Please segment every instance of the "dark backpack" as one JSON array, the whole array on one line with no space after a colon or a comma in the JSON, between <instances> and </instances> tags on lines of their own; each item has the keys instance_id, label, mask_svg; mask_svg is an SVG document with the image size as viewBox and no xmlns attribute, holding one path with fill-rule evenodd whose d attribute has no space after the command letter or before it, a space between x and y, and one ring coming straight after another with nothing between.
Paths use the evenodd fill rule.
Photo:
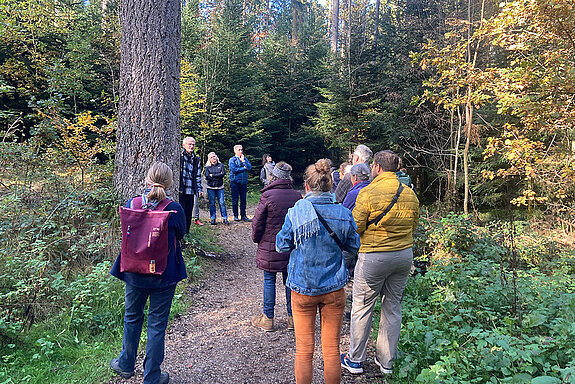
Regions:
<instances>
[{"instance_id":1,"label":"dark backpack","mask_svg":"<svg viewBox=\"0 0 575 384\"><path fill-rule=\"evenodd\" d=\"M131 208L120 206L119 210L122 233L120 264L120 271L144 274L160 275L165 271L169 252L168 235L168 222L171 211L163 210L172 202L167 198L160 202L155 210L149 209L142 209L142 196L132 199Z\"/></svg>"}]
</instances>

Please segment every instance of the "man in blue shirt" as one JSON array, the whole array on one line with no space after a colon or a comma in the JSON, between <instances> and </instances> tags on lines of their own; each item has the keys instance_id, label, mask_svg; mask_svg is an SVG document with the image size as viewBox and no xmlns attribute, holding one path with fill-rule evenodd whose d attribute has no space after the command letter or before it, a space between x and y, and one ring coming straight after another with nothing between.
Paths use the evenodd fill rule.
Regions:
<instances>
[{"instance_id":1,"label":"man in blue shirt","mask_svg":"<svg viewBox=\"0 0 575 384\"><path fill-rule=\"evenodd\" d=\"M247 193L248 171L252 169L252 167L249 161L244 155L242 145L235 145L234 150L235 156L229 159L230 181L230 186L232 198L232 208L234 216L234 221L240 221L238 214L238 197L240 204L241 221L248 222L253 221L246 216L246 199Z\"/></svg>"}]
</instances>

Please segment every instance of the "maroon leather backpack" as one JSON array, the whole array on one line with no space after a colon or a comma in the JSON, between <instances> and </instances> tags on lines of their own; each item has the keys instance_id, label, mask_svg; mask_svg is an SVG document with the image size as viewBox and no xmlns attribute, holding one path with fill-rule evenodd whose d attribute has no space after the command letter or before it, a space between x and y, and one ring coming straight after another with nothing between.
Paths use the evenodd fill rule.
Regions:
<instances>
[{"instance_id":1,"label":"maroon leather backpack","mask_svg":"<svg viewBox=\"0 0 575 384\"><path fill-rule=\"evenodd\" d=\"M120 206L119 210L122 234L120 264L120 271L144 274L160 275L165 271L169 252L168 237L168 220L172 211L165 211L171 200L165 199L159 203L155 210L149 209L142 209L142 196L132 199L131 208Z\"/></svg>"}]
</instances>

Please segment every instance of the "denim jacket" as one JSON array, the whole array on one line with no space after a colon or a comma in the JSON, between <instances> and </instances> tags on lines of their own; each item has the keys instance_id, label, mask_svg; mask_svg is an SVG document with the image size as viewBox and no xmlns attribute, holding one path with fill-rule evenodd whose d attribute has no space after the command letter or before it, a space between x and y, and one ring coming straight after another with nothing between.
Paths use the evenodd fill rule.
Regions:
<instances>
[{"instance_id":1,"label":"denim jacket","mask_svg":"<svg viewBox=\"0 0 575 384\"><path fill-rule=\"evenodd\" d=\"M294 238L294 229L290 220L287 215L283 225L276 237L276 252L291 252L288 267L288 276L286 284L289 288L303 295L316 296L335 291L345 286L348 280L348 271L345 265L341 250L335 241L329 235L322 223L319 232L307 238L296 248ZM316 210L326 221L342 242L346 251L356 253L360 246L359 236L356 232L357 227L349 210L341 205L333 204L331 193L309 193L304 197L311 202Z\"/></svg>"}]
</instances>

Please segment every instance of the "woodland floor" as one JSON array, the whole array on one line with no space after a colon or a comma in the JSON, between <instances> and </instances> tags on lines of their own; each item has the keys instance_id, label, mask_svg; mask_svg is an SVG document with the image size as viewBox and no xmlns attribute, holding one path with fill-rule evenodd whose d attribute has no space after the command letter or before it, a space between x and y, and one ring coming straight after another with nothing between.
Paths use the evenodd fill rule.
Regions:
<instances>
[{"instance_id":1,"label":"woodland floor","mask_svg":"<svg viewBox=\"0 0 575 384\"><path fill-rule=\"evenodd\" d=\"M228 226L216 225L217 237L225 250L224 254L207 256L203 268L202 277L186 291L191 303L187 312L180 315L169 324L166 337L165 359L161 369L170 373L170 383L187 383L274 384L295 383L293 368L295 353L295 340L293 331L286 330L285 296L279 275L276 290L275 326L276 330L268 333L252 326L250 320L252 315L261 313L262 304L263 274L255 265L256 244L251 241L251 223L232 223ZM373 361L373 344L370 340L368 360L364 365L365 372L361 375L352 375L343 369L341 382L358 384L375 383L385 383ZM323 383L323 361L321 355L319 320L318 315L314 361L314 383ZM108 382L118 384L141 383L143 376L142 364L144 355L142 350L136 363L136 375L128 380L118 378ZM349 321L344 320L341 342L341 352L346 352L349 345ZM247 212L250 217L256 207L251 207ZM208 214L204 211L200 217L207 218ZM346 287L349 295L352 287Z\"/></svg>"}]
</instances>

